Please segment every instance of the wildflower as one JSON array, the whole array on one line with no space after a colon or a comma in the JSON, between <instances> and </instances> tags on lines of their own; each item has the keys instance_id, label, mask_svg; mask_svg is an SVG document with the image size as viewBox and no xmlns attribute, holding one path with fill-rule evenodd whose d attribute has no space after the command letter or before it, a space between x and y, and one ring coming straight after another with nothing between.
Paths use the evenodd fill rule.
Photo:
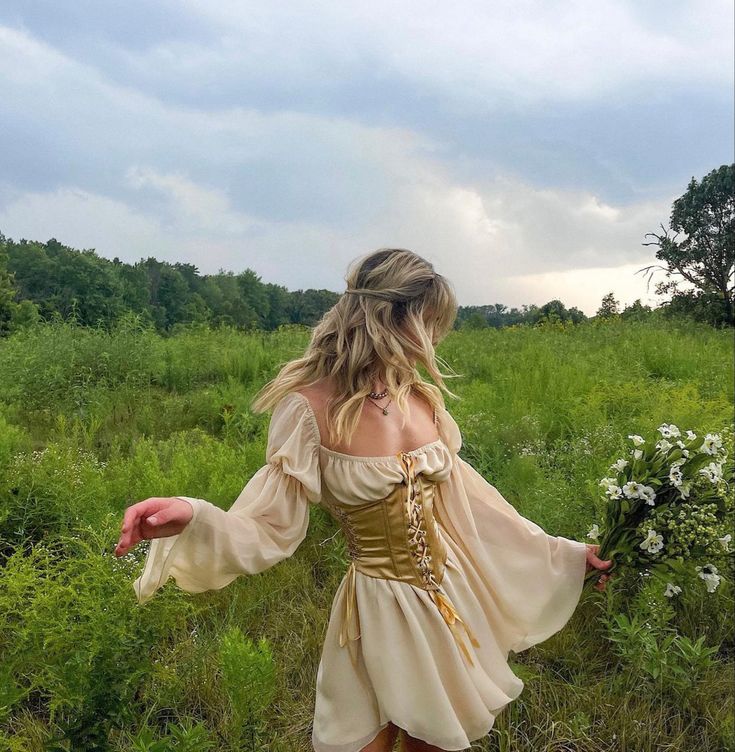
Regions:
<instances>
[{"instance_id":1,"label":"wildflower","mask_svg":"<svg viewBox=\"0 0 735 752\"><path fill-rule=\"evenodd\" d=\"M673 445L669 441L665 439L661 439L656 443L656 447L660 450L664 452L668 451Z\"/></svg>"},{"instance_id":2,"label":"wildflower","mask_svg":"<svg viewBox=\"0 0 735 752\"><path fill-rule=\"evenodd\" d=\"M628 498L638 498L637 486L640 485L634 481L629 481L623 485L622 490L624 495Z\"/></svg>"},{"instance_id":3,"label":"wildflower","mask_svg":"<svg viewBox=\"0 0 735 752\"><path fill-rule=\"evenodd\" d=\"M687 438L690 442L691 441L697 438L697 434L690 430L686 431Z\"/></svg>"},{"instance_id":4,"label":"wildflower","mask_svg":"<svg viewBox=\"0 0 735 752\"><path fill-rule=\"evenodd\" d=\"M593 540L598 540L599 536L599 527L597 523L594 523L587 534L587 536Z\"/></svg>"},{"instance_id":5,"label":"wildflower","mask_svg":"<svg viewBox=\"0 0 735 752\"><path fill-rule=\"evenodd\" d=\"M683 475L679 465L672 465L669 475L669 479L672 485L678 488L682 486L683 480Z\"/></svg>"},{"instance_id":6,"label":"wildflower","mask_svg":"<svg viewBox=\"0 0 735 752\"><path fill-rule=\"evenodd\" d=\"M635 498L644 499L648 505L653 505L656 494L652 487L634 481L630 481L624 485L622 490L624 495L628 498L635 499Z\"/></svg>"},{"instance_id":7,"label":"wildflower","mask_svg":"<svg viewBox=\"0 0 735 752\"><path fill-rule=\"evenodd\" d=\"M641 459L643 455L643 451L639 449L634 449L631 453L635 460Z\"/></svg>"},{"instance_id":8,"label":"wildflower","mask_svg":"<svg viewBox=\"0 0 735 752\"><path fill-rule=\"evenodd\" d=\"M645 440L642 436L638 435L628 435L628 438L632 440L635 446L641 446L645 444Z\"/></svg>"},{"instance_id":9,"label":"wildflower","mask_svg":"<svg viewBox=\"0 0 735 752\"><path fill-rule=\"evenodd\" d=\"M679 491L681 499L685 499L689 497L692 485L692 481L686 481L679 487Z\"/></svg>"},{"instance_id":10,"label":"wildflower","mask_svg":"<svg viewBox=\"0 0 735 752\"><path fill-rule=\"evenodd\" d=\"M706 467L700 469L700 474L705 475L711 483L716 484L723 480L722 471L722 465L711 461Z\"/></svg>"},{"instance_id":11,"label":"wildflower","mask_svg":"<svg viewBox=\"0 0 735 752\"><path fill-rule=\"evenodd\" d=\"M647 536L640 545L641 548L652 554L660 551L663 547L663 538L661 535L657 534L655 530L649 528Z\"/></svg>"},{"instance_id":12,"label":"wildflower","mask_svg":"<svg viewBox=\"0 0 735 752\"><path fill-rule=\"evenodd\" d=\"M651 486L640 485L638 491L639 498L644 499L648 505L654 506L654 501L656 496L655 491Z\"/></svg>"},{"instance_id":13,"label":"wildflower","mask_svg":"<svg viewBox=\"0 0 735 752\"><path fill-rule=\"evenodd\" d=\"M717 569L713 564L708 564L703 567L697 566L696 569L699 573L698 576L704 580L707 587L707 591L711 593L716 590L720 583L721 577L717 573Z\"/></svg>"},{"instance_id":14,"label":"wildflower","mask_svg":"<svg viewBox=\"0 0 735 752\"><path fill-rule=\"evenodd\" d=\"M678 586L669 582L666 587L664 594L666 597L670 598L677 594L681 593L682 589Z\"/></svg>"},{"instance_id":15,"label":"wildflower","mask_svg":"<svg viewBox=\"0 0 735 752\"><path fill-rule=\"evenodd\" d=\"M607 487L611 486L616 485L616 479L610 477L606 477L602 479L601 479L599 483L599 486L603 487Z\"/></svg>"},{"instance_id":16,"label":"wildflower","mask_svg":"<svg viewBox=\"0 0 735 752\"><path fill-rule=\"evenodd\" d=\"M721 437L717 434L707 433L704 439L701 448L700 446L700 451L710 455L714 455L718 453L722 447L722 442Z\"/></svg>"},{"instance_id":17,"label":"wildflower","mask_svg":"<svg viewBox=\"0 0 735 752\"><path fill-rule=\"evenodd\" d=\"M617 471L621 473L628 464L628 460L623 459L621 458L611 465L609 469Z\"/></svg>"},{"instance_id":18,"label":"wildflower","mask_svg":"<svg viewBox=\"0 0 735 752\"><path fill-rule=\"evenodd\" d=\"M729 533L723 537L718 539L722 546L725 551L729 553L729 545L732 538L731 534Z\"/></svg>"},{"instance_id":19,"label":"wildflower","mask_svg":"<svg viewBox=\"0 0 735 752\"><path fill-rule=\"evenodd\" d=\"M661 433L664 438L677 437L681 435L680 431L676 425L672 424L662 424L657 430Z\"/></svg>"}]
</instances>

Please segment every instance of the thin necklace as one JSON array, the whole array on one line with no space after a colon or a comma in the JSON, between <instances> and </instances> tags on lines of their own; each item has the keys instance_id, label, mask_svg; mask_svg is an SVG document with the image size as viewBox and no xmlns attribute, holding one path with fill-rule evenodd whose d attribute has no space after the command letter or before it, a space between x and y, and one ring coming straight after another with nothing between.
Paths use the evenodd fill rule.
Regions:
<instances>
[{"instance_id":1,"label":"thin necklace","mask_svg":"<svg viewBox=\"0 0 735 752\"><path fill-rule=\"evenodd\" d=\"M384 415L388 415L389 413L387 409L388 405L390 405L393 399L389 399L389 401L385 406L381 406L376 403L371 399L370 400L371 404L373 404L377 407L382 410L383 414Z\"/></svg>"}]
</instances>

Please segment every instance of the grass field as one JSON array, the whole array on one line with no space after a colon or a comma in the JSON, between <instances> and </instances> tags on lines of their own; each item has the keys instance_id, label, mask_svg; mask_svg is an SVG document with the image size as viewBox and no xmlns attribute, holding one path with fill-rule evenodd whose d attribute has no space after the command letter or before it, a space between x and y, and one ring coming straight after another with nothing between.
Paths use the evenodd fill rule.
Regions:
<instances>
[{"instance_id":1,"label":"grass field","mask_svg":"<svg viewBox=\"0 0 735 752\"><path fill-rule=\"evenodd\" d=\"M240 578L223 590L191 596L169 584L142 608L135 601L132 583L141 570L145 543L120 560L112 555L124 507L150 496L191 495L228 507L264 459L268 415L251 415L248 401L284 361L302 354L309 330L286 328L270 334L188 330L166 339L127 323L111 334L60 324L41 326L0 341L0 750L267 750L271 752L308 752L317 664L332 598L347 564L341 538L320 546L335 530L324 510L313 507L309 536L293 557L260 575ZM447 384L461 399L445 401L464 434L462 454L525 515L552 533L582 540L603 503L598 481L626 447L628 433L649 433L664 422L699 432L726 432L733 423L733 333L681 323L612 322L452 333L437 352L460 376ZM716 593L687 589L673 603L644 587L639 592L634 572L606 592L586 595L569 624L553 638L510 659L526 685L524 693L499 716L491 735L475 749L527 752L542 750L712 752L735 749L733 718L733 582L731 565ZM712 656L680 657L666 636L679 635L716 649ZM633 632L614 617L622 612L636 612L648 626ZM623 635L625 650L611 639Z\"/></svg>"}]
</instances>

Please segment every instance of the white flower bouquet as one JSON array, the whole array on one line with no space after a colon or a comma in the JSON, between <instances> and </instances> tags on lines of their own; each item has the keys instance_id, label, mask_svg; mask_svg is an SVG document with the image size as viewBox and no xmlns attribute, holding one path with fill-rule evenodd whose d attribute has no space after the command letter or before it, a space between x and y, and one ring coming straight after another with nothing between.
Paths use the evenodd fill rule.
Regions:
<instances>
[{"instance_id":1,"label":"white flower bouquet","mask_svg":"<svg viewBox=\"0 0 735 752\"><path fill-rule=\"evenodd\" d=\"M628 436L633 445L628 458L620 458L609 467L611 474L599 481L607 498L603 525L594 524L586 536L599 544L598 557L614 561L607 573L624 564L665 580L674 580L688 562L703 562L695 568L710 593L718 587L721 577L713 561L729 555L732 536L726 529L732 522L733 503L729 493L733 480L732 464L726 472L725 463L728 457L721 435L709 432L702 439L689 429L683 434L674 424L663 424L657 430L660 435L647 439L636 434ZM666 581L665 595L672 597L681 592L681 587L674 582ZM601 574L593 570L586 577L587 582L596 579Z\"/></svg>"}]
</instances>

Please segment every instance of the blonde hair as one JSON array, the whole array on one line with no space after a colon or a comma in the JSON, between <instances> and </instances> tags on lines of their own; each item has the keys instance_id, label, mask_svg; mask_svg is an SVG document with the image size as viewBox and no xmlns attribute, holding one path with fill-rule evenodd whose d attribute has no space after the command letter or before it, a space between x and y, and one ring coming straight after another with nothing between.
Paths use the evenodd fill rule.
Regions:
<instances>
[{"instance_id":1,"label":"blonde hair","mask_svg":"<svg viewBox=\"0 0 735 752\"><path fill-rule=\"evenodd\" d=\"M359 258L351 264L346 279L347 289L334 306L326 312L313 330L310 342L303 356L283 364L280 372L260 390L251 403L252 410L259 413L268 410L287 394L329 377L335 388L326 405L325 423L329 428L331 445L349 444L359 421L364 401L371 391L374 379L381 376L395 405L404 415L408 396L413 388L438 410L445 405L441 390L458 399L445 385L444 379L460 376L454 372L441 374L438 364L450 368L435 352L434 347L451 329L457 317L457 300L450 281L435 271L431 263L410 250L382 248ZM423 381L415 366L416 361L422 363L436 385Z\"/></svg>"}]
</instances>

